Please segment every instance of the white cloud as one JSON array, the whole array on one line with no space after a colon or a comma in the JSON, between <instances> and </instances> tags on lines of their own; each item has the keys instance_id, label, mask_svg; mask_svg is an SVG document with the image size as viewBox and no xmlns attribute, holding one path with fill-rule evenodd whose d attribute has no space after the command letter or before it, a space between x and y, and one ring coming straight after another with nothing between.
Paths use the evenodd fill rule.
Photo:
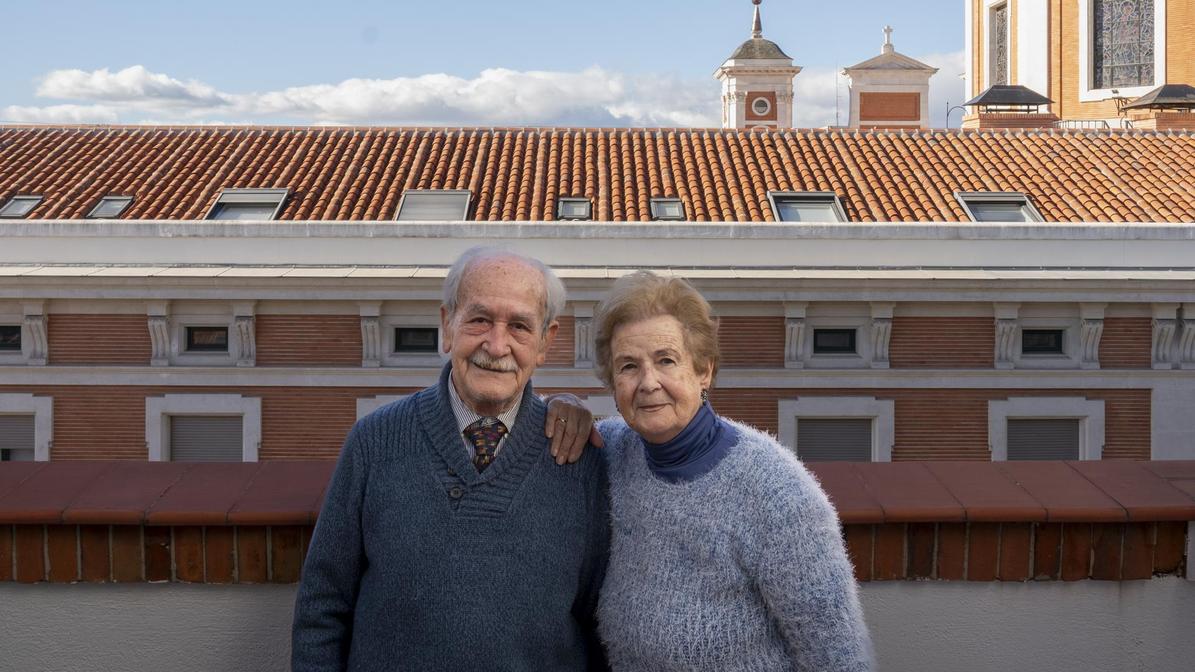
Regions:
<instances>
[{"instance_id":1,"label":"white cloud","mask_svg":"<svg viewBox=\"0 0 1195 672\"><path fill-rule=\"evenodd\" d=\"M0 111L3 121L61 123L101 122L211 123L219 118L254 123L514 125L631 126L713 127L720 123L719 85L712 80L694 80L662 75L627 75L593 67L577 72L488 69L469 79L440 73L390 79L355 79L254 93L228 93L198 81L185 81L136 65L117 71L56 70L44 76L37 90L37 96L75 102L48 106L8 107ZM846 124L848 94L844 79L832 68L806 68L795 80L796 108L794 123L798 128L834 125L836 104L840 123ZM931 112L935 125L942 125L945 99L955 103L962 101L962 52L925 56L920 59L943 69L931 81Z\"/></svg>"},{"instance_id":2,"label":"white cloud","mask_svg":"<svg viewBox=\"0 0 1195 672\"><path fill-rule=\"evenodd\" d=\"M85 123L116 123L120 120L117 110L111 107L99 105L80 105L66 104L41 107L17 106L6 106L0 110L0 120L11 122L30 123L78 124Z\"/></svg>"}]
</instances>

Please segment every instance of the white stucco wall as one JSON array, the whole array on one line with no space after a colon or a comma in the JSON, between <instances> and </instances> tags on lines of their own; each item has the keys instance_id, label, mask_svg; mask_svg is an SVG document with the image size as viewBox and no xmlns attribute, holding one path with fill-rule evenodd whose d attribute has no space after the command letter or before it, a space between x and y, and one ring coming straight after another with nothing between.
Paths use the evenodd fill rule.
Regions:
<instances>
[{"instance_id":1,"label":"white stucco wall","mask_svg":"<svg viewBox=\"0 0 1195 672\"><path fill-rule=\"evenodd\" d=\"M1195 639L1189 635L1195 619L1195 582L1169 577L1150 581L1050 583L883 582L864 584L861 597L884 672L966 669L970 671L1047 670L1186 672L1195 656ZM205 586L170 584L96 585L29 585L0 583L0 669L44 671L105 670L196 672L212 670L283 671L289 668L289 631L295 586Z\"/></svg>"}]
</instances>

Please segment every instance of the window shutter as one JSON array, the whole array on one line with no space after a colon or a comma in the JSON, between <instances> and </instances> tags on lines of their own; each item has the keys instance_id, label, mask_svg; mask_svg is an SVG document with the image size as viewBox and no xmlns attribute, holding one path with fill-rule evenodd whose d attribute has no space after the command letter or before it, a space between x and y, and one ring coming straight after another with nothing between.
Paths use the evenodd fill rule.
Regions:
<instances>
[{"instance_id":1,"label":"window shutter","mask_svg":"<svg viewBox=\"0 0 1195 672\"><path fill-rule=\"evenodd\" d=\"M872 454L872 418L834 419L811 418L807 419L797 418L797 443L796 450L799 458L806 462L829 461L847 461L870 462Z\"/></svg>"},{"instance_id":2,"label":"window shutter","mask_svg":"<svg viewBox=\"0 0 1195 672\"><path fill-rule=\"evenodd\" d=\"M1007 460L1079 460L1079 418L1067 419L1008 419Z\"/></svg>"},{"instance_id":3,"label":"window shutter","mask_svg":"<svg viewBox=\"0 0 1195 672\"><path fill-rule=\"evenodd\" d=\"M0 461L34 461L34 415L0 415Z\"/></svg>"},{"instance_id":4,"label":"window shutter","mask_svg":"<svg viewBox=\"0 0 1195 672\"><path fill-rule=\"evenodd\" d=\"M243 462L242 416L171 416L169 421L170 425L170 460L178 462Z\"/></svg>"}]
</instances>

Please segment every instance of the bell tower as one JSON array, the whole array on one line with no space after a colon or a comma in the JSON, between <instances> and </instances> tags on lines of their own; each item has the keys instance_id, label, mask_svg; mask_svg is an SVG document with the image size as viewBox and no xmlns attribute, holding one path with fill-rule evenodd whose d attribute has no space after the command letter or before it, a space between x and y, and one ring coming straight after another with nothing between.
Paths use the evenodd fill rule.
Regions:
<instances>
[{"instance_id":1,"label":"bell tower","mask_svg":"<svg viewBox=\"0 0 1195 672\"><path fill-rule=\"evenodd\" d=\"M801 70L776 43L763 38L760 8L761 0L751 0L755 4L751 38L741 44L713 75L722 83L722 128L791 128L793 116L793 79Z\"/></svg>"}]
</instances>

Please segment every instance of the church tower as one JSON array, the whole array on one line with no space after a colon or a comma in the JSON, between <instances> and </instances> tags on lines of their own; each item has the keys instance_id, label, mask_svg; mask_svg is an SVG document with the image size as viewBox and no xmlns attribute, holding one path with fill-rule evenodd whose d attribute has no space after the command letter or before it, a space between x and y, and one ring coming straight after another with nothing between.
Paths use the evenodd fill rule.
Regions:
<instances>
[{"instance_id":1,"label":"church tower","mask_svg":"<svg viewBox=\"0 0 1195 672\"><path fill-rule=\"evenodd\" d=\"M722 82L722 128L791 128L793 116L793 79L801 70L776 43L763 38L759 4L762 0L752 0L755 5L751 38L740 45L715 73L715 78Z\"/></svg>"}]
</instances>

